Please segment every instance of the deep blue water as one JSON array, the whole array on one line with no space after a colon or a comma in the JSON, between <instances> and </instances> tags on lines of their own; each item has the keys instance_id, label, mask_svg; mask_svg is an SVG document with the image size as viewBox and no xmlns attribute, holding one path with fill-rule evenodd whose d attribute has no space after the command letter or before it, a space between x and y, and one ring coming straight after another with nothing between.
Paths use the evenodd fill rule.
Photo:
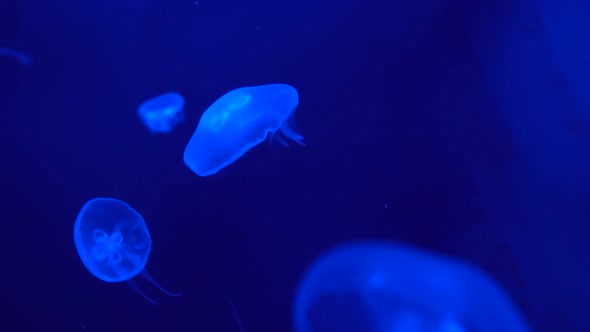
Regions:
<instances>
[{"instance_id":1,"label":"deep blue water","mask_svg":"<svg viewBox=\"0 0 590 332\"><path fill-rule=\"evenodd\" d=\"M571 0L560 7L549 0L535 3L500 1L316 1L156 0L55 1L9 0L0 2L0 46L21 50L33 59L30 67L0 56L0 187L2 191L0 242L0 330L8 332L58 331L239 331L227 299L232 299L247 331L291 331L291 306L298 279L315 257L332 246L354 239L387 239L407 243L463 259L482 268L504 287L536 332L590 332L590 323L584 315L590 298L590 246L586 242L590 212L590 54L587 38L589 5ZM220 173L201 179L183 164L182 153L206 107L233 88L277 82L292 84L301 96L296 119L307 146L262 143ZM184 292L181 299L162 297L150 284L140 281L142 288L160 300L155 308L124 284L109 284L96 279L82 265L74 247L72 226L81 206L92 197L113 197L126 201L145 217L154 243L147 270L168 289ZM135 114L140 102L167 91L178 91L186 100L186 121L169 134L151 135Z\"/></svg>"}]
</instances>

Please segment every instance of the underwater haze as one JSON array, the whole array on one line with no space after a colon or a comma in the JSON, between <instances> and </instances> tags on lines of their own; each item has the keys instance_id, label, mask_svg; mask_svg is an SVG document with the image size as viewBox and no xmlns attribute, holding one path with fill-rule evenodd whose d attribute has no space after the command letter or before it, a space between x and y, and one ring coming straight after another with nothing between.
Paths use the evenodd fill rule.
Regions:
<instances>
[{"instance_id":1,"label":"underwater haze","mask_svg":"<svg viewBox=\"0 0 590 332\"><path fill-rule=\"evenodd\" d=\"M590 332L587 310L590 297L590 51L590 2L582 0L370 0L366 1L224 0L1 0L0 13L0 332L184 332L207 331L234 332ZM119 202L117 206L84 213L86 204L100 198ZM338 249L356 243L365 243L361 251ZM280 85L282 90L241 88ZM337 262L321 263L334 252Z\"/></svg>"}]
</instances>

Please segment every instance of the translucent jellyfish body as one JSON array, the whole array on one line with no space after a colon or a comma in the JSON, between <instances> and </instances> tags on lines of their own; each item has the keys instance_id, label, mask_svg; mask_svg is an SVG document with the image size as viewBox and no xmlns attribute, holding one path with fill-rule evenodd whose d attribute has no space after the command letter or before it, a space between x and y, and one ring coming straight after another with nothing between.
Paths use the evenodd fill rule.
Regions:
<instances>
[{"instance_id":1,"label":"translucent jellyfish body","mask_svg":"<svg viewBox=\"0 0 590 332\"><path fill-rule=\"evenodd\" d=\"M96 198L87 202L80 211L74 224L74 242L79 255L86 268L96 277L107 282L117 282L126 281L141 295L149 301L155 304L156 302L145 295L132 280L135 276L140 275L155 285L166 294L172 296L180 296L180 294L171 293L165 290L146 272L145 267L151 251L152 242L150 234L143 218L139 213L124 202L113 198Z\"/></svg>"},{"instance_id":2,"label":"translucent jellyfish body","mask_svg":"<svg viewBox=\"0 0 590 332\"><path fill-rule=\"evenodd\" d=\"M289 85L283 84L271 84L259 86L238 88L227 93L214 102L203 114L197 127L184 152L184 163L199 176L206 176L214 174L235 161L249 150L263 141L270 135L274 135L278 131L288 138L303 146L302 136L293 130L293 115L298 103L298 94L296 89ZM286 145L285 141L279 136L278 140Z\"/></svg>"},{"instance_id":3,"label":"translucent jellyfish body","mask_svg":"<svg viewBox=\"0 0 590 332\"><path fill-rule=\"evenodd\" d=\"M329 331L352 332L529 332L528 327L507 295L495 282L479 269L458 261L401 245L381 242L360 242L338 247L328 252L315 261L305 273L297 291L293 313L296 332L325 332Z\"/></svg>"},{"instance_id":4,"label":"translucent jellyfish body","mask_svg":"<svg viewBox=\"0 0 590 332\"><path fill-rule=\"evenodd\" d=\"M173 130L176 125L184 120L184 108L185 102L182 96L174 92L169 92L148 100L141 104L138 110L138 114L145 125L152 133L167 133Z\"/></svg>"},{"instance_id":5,"label":"translucent jellyfish body","mask_svg":"<svg viewBox=\"0 0 590 332\"><path fill-rule=\"evenodd\" d=\"M26 54L22 52L9 48L1 48L0 46L0 56L4 56L16 59L18 61L23 65L26 66L30 66L32 65L32 61L30 57Z\"/></svg>"}]
</instances>

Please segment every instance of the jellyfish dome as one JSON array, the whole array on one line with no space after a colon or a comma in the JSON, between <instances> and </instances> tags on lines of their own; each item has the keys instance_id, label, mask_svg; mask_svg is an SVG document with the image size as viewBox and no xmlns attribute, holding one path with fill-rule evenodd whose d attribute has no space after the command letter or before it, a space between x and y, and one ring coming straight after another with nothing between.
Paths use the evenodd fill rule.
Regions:
<instances>
[{"instance_id":1,"label":"jellyfish dome","mask_svg":"<svg viewBox=\"0 0 590 332\"><path fill-rule=\"evenodd\" d=\"M507 295L491 278L477 268L456 260L398 244L382 242L359 242L338 247L325 253L312 264L302 278L295 297L293 313L296 332L319 332L334 331L359 332L529 332L528 327Z\"/></svg>"},{"instance_id":2,"label":"jellyfish dome","mask_svg":"<svg viewBox=\"0 0 590 332\"><path fill-rule=\"evenodd\" d=\"M175 92L169 92L148 100L141 104L138 110L138 114L145 125L152 133L167 133L172 131L176 125L184 120L184 108L185 102L183 97L179 94Z\"/></svg>"},{"instance_id":3,"label":"jellyfish dome","mask_svg":"<svg viewBox=\"0 0 590 332\"><path fill-rule=\"evenodd\" d=\"M95 277L107 282L119 282L129 280L143 271L151 250L152 242L148 229L142 216L125 202L111 198L96 198L89 201L83 206L76 219L74 229L75 246L84 265Z\"/></svg>"},{"instance_id":4,"label":"jellyfish dome","mask_svg":"<svg viewBox=\"0 0 590 332\"><path fill-rule=\"evenodd\" d=\"M199 176L206 176L214 174L235 161L252 148L265 140L268 136L272 136L278 131L286 137L301 145L303 137L293 129L293 115L298 103L298 94L295 88L286 84L271 84L259 86L238 88L227 93L214 102L203 114L195 131L184 151L184 163ZM280 137L276 137L280 142L286 145L285 141Z\"/></svg>"},{"instance_id":5,"label":"jellyfish dome","mask_svg":"<svg viewBox=\"0 0 590 332\"><path fill-rule=\"evenodd\" d=\"M181 297L182 293L172 293L164 288L146 271L145 266L148 260L152 244L152 240L143 217L135 210L123 201L111 198L95 198L84 204L77 217L74 226L74 242L79 255L86 268L96 277L107 282L127 282L135 291L152 304L158 304L155 300L146 295L132 279L138 275L150 282L168 296Z\"/></svg>"}]
</instances>

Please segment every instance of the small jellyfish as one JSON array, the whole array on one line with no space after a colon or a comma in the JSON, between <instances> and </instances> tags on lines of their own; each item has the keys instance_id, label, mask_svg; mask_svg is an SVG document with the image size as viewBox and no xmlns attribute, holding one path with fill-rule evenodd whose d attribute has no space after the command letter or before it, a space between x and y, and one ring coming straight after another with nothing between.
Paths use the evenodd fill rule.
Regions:
<instances>
[{"instance_id":1,"label":"small jellyfish","mask_svg":"<svg viewBox=\"0 0 590 332\"><path fill-rule=\"evenodd\" d=\"M30 66L32 65L32 61L30 57L26 54L16 50L8 48L0 48L0 56L5 56L13 58L20 62L22 65L26 66Z\"/></svg>"},{"instance_id":2,"label":"small jellyfish","mask_svg":"<svg viewBox=\"0 0 590 332\"><path fill-rule=\"evenodd\" d=\"M197 127L184 152L184 162L195 173L200 176L212 175L237 160L249 150L263 141L269 136L273 137L277 130L288 138L303 146L302 136L293 130L294 123L293 116L298 103L298 93L294 87L284 84L271 84L259 86L238 88L227 93L214 102L203 114ZM288 145L286 141L277 134L276 139L283 144Z\"/></svg>"},{"instance_id":3,"label":"small jellyfish","mask_svg":"<svg viewBox=\"0 0 590 332\"><path fill-rule=\"evenodd\" d=\"M141 104L138 110L138 114L148 129L153 133L168 133L179 123L184 121L184 113L183 111L185 102L183 98L180 94L173 92L169 92L148 100Z\"/></svg>"},{"instance_id":4,"label":"small jellyfish","mask_svg":"<svg viewBox=\"0 0 590 332\"><path fill-rule=\"evenodd\" d=\"M87 202L80 211L74 224L74 237L76 249L85 267L96 277L107 282L118 282L125 281L138 293L153 304L158 304L146 295L131 279L138 275L150 281L163 292L170 296L182 296L178 294L169 292L160 286L147 272L145 268L151 249L152 241L143 217L135 210L123 201L111 198L96 198Z\"/></svg>"},{"instance_id":5,"label":"small jellyfish","mask_svg":"<svg viewBox=\"0 0 590 332\"><path fill-rule=\"evenodd\" d=\"M477 268L456 260L398 244L382 242L359 242L332 249L315 261L304 275L299 285L294 303L293 313L296 332L311 332L338 331L363 332L528 332L529 328L508 296L491 278Z\"/></svg>"}]
</instances>

